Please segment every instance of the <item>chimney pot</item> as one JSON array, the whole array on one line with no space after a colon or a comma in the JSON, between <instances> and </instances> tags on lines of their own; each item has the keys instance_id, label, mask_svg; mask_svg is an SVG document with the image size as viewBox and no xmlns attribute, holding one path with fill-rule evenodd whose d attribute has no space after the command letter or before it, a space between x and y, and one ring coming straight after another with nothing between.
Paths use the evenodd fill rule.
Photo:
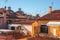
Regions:
<instances>
[{"instance_id":1,"label":"chimney pot","mask_svg":"<svg viewBox=\"0 0 60 40\"><path fill-rule=\"evenodd\" d=\"M52 6L50 6L49 9L49 13L53 12L52 11Z\"/></svg>"}]
</instances>

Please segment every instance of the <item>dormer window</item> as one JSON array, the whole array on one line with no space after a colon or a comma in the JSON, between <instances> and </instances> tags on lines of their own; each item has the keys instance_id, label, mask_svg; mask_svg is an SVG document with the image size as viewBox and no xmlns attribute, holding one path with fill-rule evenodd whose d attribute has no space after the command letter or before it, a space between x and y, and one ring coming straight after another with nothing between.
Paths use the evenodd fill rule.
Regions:
<instances>
[{"instance_id":1,"label":"dormer window","mask_svg":"<svg viewBox=\"0 0 60 40\"><path fill-rule=\"evenodd\" d=\"M3 14L1 11L0 14Z\"/></svg>"}]
</instances>

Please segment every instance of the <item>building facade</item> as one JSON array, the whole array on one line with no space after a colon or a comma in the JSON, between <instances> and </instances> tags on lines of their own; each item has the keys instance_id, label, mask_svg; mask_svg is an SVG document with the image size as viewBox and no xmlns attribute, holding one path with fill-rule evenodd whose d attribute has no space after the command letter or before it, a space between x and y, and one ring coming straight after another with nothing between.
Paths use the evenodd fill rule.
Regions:
<instances>
[{"instance_id":1,"label":"building facade","mask_svg":"<svg viewBox=\"0 0 60 40\"><path fill-rule=\"evenodd\" d=\"M43 16L38 20L32 24L33 28L33 34L32 32L33 35L37 33L38 34L42 34L40 33L45 34L46 34L53 37L53 36L56 37L60 37L60 28L59 24L60 20L60 10L54 10L53 12L50 6L49 10L48 14L47 14ZM47 25L50 21L51 23L50 22L51 25ZM37 31L35 33L35 30L39 30ZM52 23L53 23L54 24L52 24ZM56 24L55 25L55 23L56 23ZM58 24L58 25L57 26L57 24Z\"/></svg>"}]
</instances>

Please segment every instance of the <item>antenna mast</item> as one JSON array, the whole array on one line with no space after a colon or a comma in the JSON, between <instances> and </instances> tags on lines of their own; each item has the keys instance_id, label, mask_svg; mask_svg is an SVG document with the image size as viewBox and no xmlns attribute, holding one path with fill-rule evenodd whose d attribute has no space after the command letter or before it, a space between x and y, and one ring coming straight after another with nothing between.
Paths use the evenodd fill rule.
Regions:
<instances>
[{"instance_id":1,"label":"antenna mast","mask_svg":"<svg viewBox=\"0 0 60 40\"><path fill-rule=\"evenodd\" d=\"M8 0L5 0L5 10L6 8L6 4Z\"/></svg>"},{"instance_id":2,"label":"antenna mast","mask_svg":"<svg viewBox=\"0 0 60 40\"><path fill-rule=\"evenodd\" d=\"M52 0L51 6L53 7L54 3Z\"/></svg>"}]
</instances>

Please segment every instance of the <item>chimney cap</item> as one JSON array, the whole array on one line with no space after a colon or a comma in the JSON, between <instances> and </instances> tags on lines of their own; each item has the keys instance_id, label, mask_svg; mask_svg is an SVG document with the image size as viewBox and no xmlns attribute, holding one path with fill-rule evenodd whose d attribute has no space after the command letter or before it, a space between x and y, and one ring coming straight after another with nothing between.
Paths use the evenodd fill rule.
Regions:
<instances>
[{"instance_id":1,"label":"chimney cap","mask_svg":"<svg viewBox=\"0 0 60 40\"><path fill-rule=\"evenodd\" d=\"M49 6L49 13L53 12L52 11L52 6Z\"/></svg>"},{"instance_id":2,"label":"chimney cap","mask_svg":"<svg viewBox=\"0 0 60 40\"><path fill-rule=\"evenodd\" d=\"M52 8L52 6L49 6L49 8Z\"/></svg>"},{"instance_id":3,"label":"chimney cap","mask_svg":"<svg viewBox=\"0 0 60 40\"><path fill-rule=\"evenodd\" d=\"M9 5L8 10L11 10L11 7Z\"/></svg>"}]
</instances>

